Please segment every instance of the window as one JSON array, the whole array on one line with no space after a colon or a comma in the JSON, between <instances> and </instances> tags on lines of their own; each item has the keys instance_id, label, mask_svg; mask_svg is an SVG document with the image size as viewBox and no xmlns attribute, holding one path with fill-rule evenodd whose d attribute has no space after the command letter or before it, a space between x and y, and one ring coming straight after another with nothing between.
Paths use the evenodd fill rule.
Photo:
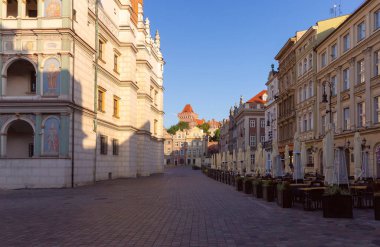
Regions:
<instances>
[{"instance_id":1,"label":"window","mask_svg":"<svg viewBox=\"0 0 380 247\"><path fill-rule=\"evenodd\" d=\"M304 132L308 131L307 127L308 129L308 122L305 114L304 116L303 123L304 121L303 126L303 130Z\"/></svg>"},{"instance_id":2,"label":"window","mask_svg":"<svg viewBox=\"0 0 380 247\"><path fill-rule=\"evenodd\" d=\"M261 120L260 122L260 126L261 128L265 128L265 120Z\"/></svg>"},{"instance_id":3,"label":"window","mask_svg":"<svg viewBox=\"0 0 380 247\"><path fill-rule=\"evenodd\" d=\"M255 120L250 120L250 127L253 128L255 127Z\"/></svg>"},{"instance_id":4,"label":"window","mask_svg":"<svg viewBox=\"0 0 380 247\"><path fill-rule=\"evenodd\" d=\"M365 127L365 103L363 102L357 104L357 124L358 128Z\"/></svg>"},{"instance_id":5,"label":"window","mask_svg":"<svg viewBox=\"0 0 380 247\"><path fill-rule=\"evenodd\" d=\"M265 136L261 136L261 143L264 143L265 141Z\"/></svg>"},{"instance_id":6,"label":"window","mask_svg":"<svg viewBox=\"0 0 380 247\"><path fill-rule=\"evenodd\" d=\"M363 59L357 62L357 84L364 83L365 81L365 70L364 72L365 68L364 59Z\"/></svg>"},{"instance_id":7,"label":"window","mask_svg":"<svg viewBox=\"0 0 380 247\"><path fill-rule=\"evenodd\" d=\"M301 132L302 132L302 117L299 117L298 122L298 127L299 125L298 131Z\"/></svg>"},{"instance_id":8,"label":"window","mask_svg":"<svg viewBox=\"0 0 380 247\"><path fill-rule=\"evenodd\" d=\"M345 69L343 71L343 90L348 90L350 88L349 75L349 68Z\"/></svg>"},{"instance_id":9,"label":"window","mask_svg":"<svg viewBox=\"0 0 380 247\"><path fill-rule=\"evenodd\" d=\"M343 129L345 130L349 130L350 128L350 114L348 106L347 108L344 108L343 111Z\"/></svg>"},{"instance_id":10,"label":"window","mask_svg":"<svg viewBox=\"0 0 380 247\"><path fill-rule=\"evenodd\" d=\"M307 88L306 83L303 88L303 99L306 100L307 98Z\"/></svg>"},{"instance_id":11,"label":"window","mask_svg":"<svg viewBox=\"0 0 380 247\"><path fill-rule=\"evenodd\" d=\"M335 60L337 57L337 44L333 44L335 45L332 45L331 50L331 56L332 60Z\"/></svg>"},{"instance_id":12,"label":"window","mask_svg":"<svg viewBox=\"0 0 380 247\"><path fill-rule=\"evenodd\" d=\"M380 10L377 10L374 14L374 30L376 30L380 28Z\"/></svg>"},{"instance_id":13,"label":"window","mask_svg":"<svg viewBox=\"0 0 380 247\"><path fill-rule=\"evenodd\" d=\"M378 52L377 50L374 54L374 76L376 76L380 75L380 49Z\"/></svg>"},{"instance_id":14,"label":"window","mask_svg":"<svg viewBox=\"0 0 380 247\"><path fill-rule=\"evenodd\" d=\"M36 74L34 71L30 73L30 92L32 93L36 93Z\"/></svg>"},{"instance_id":15,"label":"window","mask_svg":"<svg viewBox=\"0 0 380 247\"><path fill-rule=\"evenodd\" d=\"M321 66L324 67L326 66L326 61L327 63L326 58L326 52L324 52L323 54L322 52L321 59Z\"/></svg>"},{"instance_id":16,"label":"window","mask_svg":"<svg viewBox=\"0 0 380 247\"><path fill-rule=\"evenodd\" d=\"M114 117L119 118L119 104L120 98L119 98L116 96L114 96L113 103L113 115Z\"/></svg>"},{"instance_id":17,"label":"window","mask_svg":"<svg viewBox=\"0 0 380 247\"><path fill-rule=\"evenodd\" d=\"M37 17L37 0L26 0L25 5L25 16L28 17L34 18Z\"/></svg>"},{"instance_id":18,"label":"window","mask_svg":"<svg viewBox=\"0 0 380 247\"><path fill-rule=\"evenodd\" d=\"M103 155L107 155L108 151L108 138L107 136L101 135L100 138L100 154Z\"/></svg>"},{"instance_id":19,"label":"window","mask_svg":"<svg viewBox=\"0 0 380 247\"><path fill-rule=\"evenodd\" d=\"M343 37L343 51L345 52L350 49L350 36L351 35L347 34Z\"/></svg>"},{"instance_id":20,"label":"window","mask_svg":"<svg viewBox=\"0 0 380 247\"><path fill-rule=\"evenodd\" d=\"M119 141L117 139L113 139L112 141L112 145L113 155L117 156L118 154L119 156ZM170 149L167 150L170 152Z\"/></svg>"},{"instance_id":21,"label":"window","mask_svg":"<svg viewBox=\"0 0 380 247\"><path fill-rule=\"evenodd\" d=\"M104 50L104 42L101 40L99 40L99 52L98 56L99 54L99 59L104 60L104 52L103 54Z\"/></svg>"},{"instance_id":22,"label":"window","mask_svg":"<svg viewBox=\"0 0 380 247\"><path fill-rule=\"evenodd\" d=\"M114 55L114 71L118 73L119 72L118 63L119 55L115 54Z\"/></svg>"},{"instance_id":23,"label":"window","mask_svg":"<svg viewBox=\"0 0 380 247\"><path fill-rule=\"evenodd\" d=\"M98 96L97 103L98 101L97 110L101 112L105 112L105 90L99 88L98 91Z\"/></svg>"},{"instance_id":24,"label":"window","mask_svg":"<svg viewBox=\"0 0 380 247\"><path fill-rule=\"evenodd\" d=\"M9 19L9 17L16 18L18 15L18 1L16 0L7 0L7 14L6 14Z\"/></svg>"},{"instance_id":25,"label":"window","mask_svg":"<svg viewBox=\"0 0 380 247\"><path fill-rule=\"evenodd\" d=\"M380 96L378 96L374 98L374 122L375 124L380 123Z\"/></svg>"},{"instance_id":26,"label":"window","mask_svg":"<svg viewBox=\"0 0 380 247\"><path fill-rule=\"evenodd\" d=\"M364 39L366 34L365 35L366 30L365 26L365 22L364 21L362 22L359 24L358 23L357 30L357 40L358 42Z\"/></svg>"},{"instance_id":27,"label":"window","mask_svg":"<svg viewBox=\"0 0 380 247\"><path fill-rule=\"evenodd\" d=\"M250 146L252 147L256 146L256 136L250 136Z\"/></svg>"},{"instance_id":28,"label":"window","mask_svg":"<svg viewBox=\"0 0 380 247\"><path fill-rule=\"evenodd\" d=\"M303 73L306 73L307 71L307 58L304 59L303 69Z\"/></svg>"},{"instance_id":29,"label":"window","mask_svg":"<svg viewBox=\"0 0 380 247\"><path fill-rule=\"evenodd\" d=\"M313 64L312 57L313 59L313 55L311 54L309 54L309 61L308 66L309 64L309 70L312 69Z\"/></svg>"},{"instance_id":30,"label":"window","mask_svg":"<svg viewBox=\"0 0 380 247\"><path fill-rule=\"evenodd\" d=\"M298 75L301 76L302 74L302 63L299 63L298 70Z\"/></svg>"},{"instance_id":31,"label":"window","mask_svg":"<svg viewBox=\"0 0 380 247\"><path fill-rule=\"evenodd\" d=\"M337 87L336 83L337 85L337 80L336 76L332 76L334 77L331 77L331 86L332 96L336 96L337 94Z\"/></svg>"}]
</instances>

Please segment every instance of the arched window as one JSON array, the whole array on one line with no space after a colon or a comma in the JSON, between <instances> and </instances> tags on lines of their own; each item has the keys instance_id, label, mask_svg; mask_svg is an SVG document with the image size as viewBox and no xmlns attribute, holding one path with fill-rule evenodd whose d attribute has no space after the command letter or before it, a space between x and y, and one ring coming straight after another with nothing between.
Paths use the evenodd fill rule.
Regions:
<instances>
[{"instance_id":1,"label":"arched window","mask_svg":"<svg viewBox=\"0 0 380 247\"><path fill-rule=\"evenodd\" d=\"M22 59L18 59L13 62L8 68L6 74L6 78L3 78L3 82L6 86L6 92L3 93L8 96L28 96L36 93L36 72L35 68L33 64L27 60Z\"/></svg>"},{"instance_id":2,"label":"arched window","mask_svg":"<svg viewBox=\"0 0 380 247\"><path fill-rule=\"evenodd\" d=\"M303 99L306 100L307 98L307 85L305 84L303 88Z\"/></svg>"},{"instance_id":3,"label":"arched window","mask_svg":"<svg viewBox=\"0 0 380 247\"><path fill-rule=\"evenodd\" d=\"M59 138L60 130L60 121L57 117L51 116L53 117L48 117L43 123L43 153L44 155L55 156L59 154L59 146L60 142Z\"/></svg>"},{"instance_id":4,"label":"arched window","mask_svg":"<svg viewBox=\"0 0 380 247\"><path fill-rule=\"evenodd\" d=\"M307 71L307 58L304 59L303 69L303 73L306 73Z\"/></svg>"},{"instance_id":5,"label":"arched window","mask_svg":"<svg viewBox=\"0 0 380 247\"><path fill-rule=\"evenodd\" d=\"M37 4L37 0L26 0L25 11L26 11L25 14L26 17L30 17L34 18L37 17L37 8L38 10Z\"/></svg>"},{"instance_id":6,"label":"arched window","mask_svg":"<svg viewBox=\"0 0 380 247\"><path fill-rule=\"evenodd\" d=\"M6 15L8 18L11 17L16 18L18 15L18 0L7 0L7 11Z\"/></svg>"},{"instance_id":7,"label":"arched window","mask_svg":"<svg viewBox=\"0 0 380 247\"><path fill-rule=\"evenodd\" d=\"M33 127L30 122L20 119L18 119L11 122L8 126L5 134L2 138L2 144L6 147L4 151L6 152L1 154L8 158L24 158L33 157L34 153L34 131Z\"/></svg>"},{"instance_id":8,"label":"arched window","mask_svg":"<svg viewBox=\"0 0 380 247\"><path fill-rule=\"evenodd\" d=\"M312 62L313 56L312 54L309 54L309 71L311 69L313 65L313 60Z\"/></svg>"}]
</instances>

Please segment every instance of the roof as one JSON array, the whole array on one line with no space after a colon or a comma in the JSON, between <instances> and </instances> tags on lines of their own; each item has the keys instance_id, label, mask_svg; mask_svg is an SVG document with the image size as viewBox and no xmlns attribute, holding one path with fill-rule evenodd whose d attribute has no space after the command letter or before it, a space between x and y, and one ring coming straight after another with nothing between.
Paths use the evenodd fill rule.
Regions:
<instances>
[{"instance_id":1,"label":"roof","mask_svg":"<svg viewBox=\"0 0 380 247\"><path fill-rule=\"evenodd\" d=\"M267 94L267 90L262 90L261 92L246 102L249 103L258 103L265 104L267 101L263 99L264 94Z\"/></svg>"},{"instance_id":2,"label":"roof","mask_svg":"<svg viewBox=\"0 0 380 247\"><path fill-rule=\"evenodd\" d=\"M196 119L196 121L197 125L201 125L201 124L205 123L205 121L203 118L202 120Z\"/></svg>"},{"instance_id":3,"label":"roof","mask_svg":"<svg viewBox=\"0 0 380 247\"><path fill-rule=\"evenodd\" d=\"M191 105L189 104L187 104L182 111L182 113L194 113L194 112Z\"/></svg>"}]
</instances>

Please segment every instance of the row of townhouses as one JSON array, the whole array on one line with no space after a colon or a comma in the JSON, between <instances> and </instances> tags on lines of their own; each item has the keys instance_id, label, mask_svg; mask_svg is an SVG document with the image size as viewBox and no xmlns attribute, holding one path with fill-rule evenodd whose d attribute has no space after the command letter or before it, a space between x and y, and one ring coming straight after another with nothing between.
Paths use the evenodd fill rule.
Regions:
<instances>
[{"instance_id":1,"label":"row of townhouses","mask_svg":"<svg viewBox=\"0 0 380 247\"><path fill-rule=\"evenodd\" d=\"M127 177L145 176L162 171L163 149L163 72L164 62L160 47L160 36L158 32L152 38L149 19L143 19L143 0L109 0L105 1L89 0L76 1L70 0L9 0L0 2L0 67L2 75L0 82L0 188L35 188L66 187L92 183L99 180Z\"/></svg>"},{"instance_id":2,"label":"row of townhouses","mask_svg":"<svg viewBox=\"0 0 380 247\"><path fill-rule=\"evenodd\" d=\"M276 141L280 152L283 157L289 155L292 161L294 146L293 139L296 132L299 134L300 140L306 144L308 156L308 160L305 172L317 172L323 175L324 169L322 140L330 123L333 127L335 147L344 147L348 174L353 176L355 164L353 153L354 134L358 131L362 139L362 151L367 159L369 167L369 176L374 177L380 177L380 32L380 2L376 0L366 0L353 14L320 21L305 31L296 32L295 36L288 39L275 58L279 63L278 72L272 67L267 84L268 98L265 111L266 129L266 138L264 147L269 157L273 146Z\"/></svg>"}]
</instances>

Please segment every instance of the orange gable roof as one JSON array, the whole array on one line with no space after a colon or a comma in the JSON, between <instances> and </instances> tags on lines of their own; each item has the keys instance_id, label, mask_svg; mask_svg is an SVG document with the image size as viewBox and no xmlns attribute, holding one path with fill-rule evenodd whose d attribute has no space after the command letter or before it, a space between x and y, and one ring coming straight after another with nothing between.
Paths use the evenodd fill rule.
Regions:
<instances>
[{"instance_id":1,"label":"orange gable roof","mask_svg":"<svg viewBox=\"0 0 380 247\"><path fill-rule=\"evenodd\" d=\"M252 98L248 101L246 102L249 103L259 103L264 104L268 101L264 100L263 99L263 95L266 94L267 94L267 90L262 90L261 92Z\"/></svg>"},{"instance_id":2,"label":"orange gable roof","mask_svg":"<svg viewBox=\"0 0 380 247\"><path fill-rule=\"evenodd\" d=\"M194 112L191 105L189 104L187 104L184 108L182 112L183 113L194 113Z\"/></svg>"}]
</instances>

